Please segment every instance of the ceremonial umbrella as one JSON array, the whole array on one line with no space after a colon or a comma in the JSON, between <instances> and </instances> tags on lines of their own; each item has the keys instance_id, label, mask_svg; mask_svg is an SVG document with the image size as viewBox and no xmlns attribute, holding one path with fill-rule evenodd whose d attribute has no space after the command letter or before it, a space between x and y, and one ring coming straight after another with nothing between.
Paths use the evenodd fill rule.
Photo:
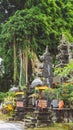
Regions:
<instances>
[{"instance_id":1,"label":"ceremonial umbrella","mask_svg":"<svg viewBox=\"0 0 73 130\"><path fill-rule=\"evenodd\" d=\"M37 78L33 80L31 84L31 88L33 88L37 86L42 86L43 84L43 83L40 78Z\"/></svg>"},{"instance_id":2,"label":"ceremonial umbrella","mask_svg":"<svg viewBox=\"0 0 73 130\"><path fill-rule=\"evenodd\" d=\"M8 90L11 92L15 92L19 90L19 88L15 87L13 87Z\"/></svg>"}]
</instances>

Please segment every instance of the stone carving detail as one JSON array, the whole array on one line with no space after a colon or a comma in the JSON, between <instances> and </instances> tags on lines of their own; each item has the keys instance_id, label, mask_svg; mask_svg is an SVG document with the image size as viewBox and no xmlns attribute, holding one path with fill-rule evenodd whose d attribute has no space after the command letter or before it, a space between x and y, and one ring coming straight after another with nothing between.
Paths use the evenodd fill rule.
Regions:
<instances>
[{"instance_id":1,"label":"stone carving detail","mask_svg":"<svg viewBox=\"0 0 73 130\"><path fill-rule=\"evenodd\" d=\"M57 56L56 56L58 60L58 64L57 67L64 67L68 62L69 64L69 58L68 49L68 45L64 36L63 34L62 36L62 40L60 41L60 45L58 47L58 52L59 52Z\"/></svg>"},{"instance_id":2,"label":"stone carving detail","mask_svg":"<svg viewBox=\"0 0 73 130\"><path fill-rule=\"evenodd\" d=\"M51 61L52 63L52 59L48 50L48 46L47 45L45 53L41 56L39 56L40 60L42 63L43 64L39 67L42 69L41 77L45 78L44 79L44 84L48 84L49 87L52 87L53 77L52 65Z\"/></svg>"},{"instance_id":3,"label":"stone carving detail","mask_svg":"<svg viewBox=\"0 0 73 130\"><path fill-rule=\"evenodd\" d=\"M69 61L73 59L73 45L71 44L72 45L68 45L68 49L69 57Z\"/></svg>"},{"instance_id":4,"label":"stone carving detail","mask_svg":"<svg viewBox=\"0 0 73 130\"><path fill-rule=\"evenodd\" d=\"M62 35L62 40L61 40L59 45L58 48L58 52L59 52L57 56L56 57L58 60L58 65L55 67L63 67L67 64L68 64L71 59L73 59L73 45L68 43L66 40L64 35Z\"/></svg>"}]
</instances>

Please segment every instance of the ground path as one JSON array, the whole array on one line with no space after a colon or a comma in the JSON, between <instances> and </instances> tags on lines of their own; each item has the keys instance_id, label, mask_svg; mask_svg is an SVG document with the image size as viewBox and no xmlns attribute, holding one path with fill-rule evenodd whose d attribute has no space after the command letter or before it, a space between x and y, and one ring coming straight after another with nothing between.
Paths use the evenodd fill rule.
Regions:
<instances>
[{"instance_id":1,"label":"ground path","mask_svg":"<svg viewBox=\"0 0 73 130\"><path fill-rule=\"evenodd\" d=\"M0 120L0 130L24 130L24 123L22 122L9 122Z\"/></svg>"}]
</instances>

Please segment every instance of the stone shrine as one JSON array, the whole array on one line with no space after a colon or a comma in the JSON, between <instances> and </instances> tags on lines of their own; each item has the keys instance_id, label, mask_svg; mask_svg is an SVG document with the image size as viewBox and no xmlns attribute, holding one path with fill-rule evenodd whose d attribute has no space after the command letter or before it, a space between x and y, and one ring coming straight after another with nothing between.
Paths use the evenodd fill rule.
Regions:
<instances>
[{"instance_id":1,"label":"stone shrine","mask_svg":"<svg viewBox=\"0 0 73 130\"><path fill-rule=\"evenodd\" d=\"M58 61L58 65L55 67L63 67L67 64L69 63L69 59L68 46L67 42L63 34L62 36L62 40L61 40L59 45L58 48L58 52L59 52L57 56L56 57Z\"/></svg>"},{"instance_id":2,"label":"stone shrine","mask_svg":"<svg viewBox=\"0 0 73 130\"><path fill-rule=\"evenodd\" d=\"M46 84L50 87L52 87L53 80L53 76L52 65L52 59L48 50L48 46L47 45L45 53L41 56L39 56L40 60L42 63L40 66L40 69L42 70L41 73L41 77L45 80L43 81L45 85Z\"/></svg>"},{"instance_id":3,"label":"stone shrine","mask_svg":"<svg viewBox=\"0 0 73 130\"><path fill-rule=\"evenodd\" d=\"M70 62L71 59L72 61L73 57L73 45L67 42L64 35L62 35L62 40L61 40L59 45L58 48L58 55L56 57L58 61L58 65L55 67L63 67Z\"/></svg>"}]
</instances>

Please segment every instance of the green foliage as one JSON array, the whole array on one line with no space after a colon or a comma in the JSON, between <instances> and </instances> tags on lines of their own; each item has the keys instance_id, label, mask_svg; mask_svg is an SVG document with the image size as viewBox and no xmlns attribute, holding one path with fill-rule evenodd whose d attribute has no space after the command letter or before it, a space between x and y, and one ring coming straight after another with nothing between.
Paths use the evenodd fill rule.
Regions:
<instances>
[{"instance_id":1,"label":"green foliage","mask_svg":"<svg viewBox=\"0 0 73 130\"><path fill-rule=\"evenodd\" d=\"M9 92L9 91L5 93L4 92L0 92L0 100L1 102L5 99L4 98L10 97L14 97L15 95L15 93L13 92Z\"/></svg>"},{"instance_id":2,"label":"green foliage","mask_svg":"<svg viewBox=\"0 0 73 130\"><path fill-rule=\"evenodd\" d=\"M6 96L5 97L11 96L12 97L16 96L15 95L15 92L12 92L8 91L7 93L6 91Z\"/></svg>"},{"instance_id":3,"label":"green foliage","mask_svg":"<svg viewBox=\"0 0 73 130\"><path fill-rule=\"evenodd\" d=\"M71 107L71 102L73 102L73 84L67 83L62 85L62 86L61 85L59 85L60 87L59 88L54 88L54 89L50 88L48 90L45 90L45 93L47 95L47 97L49 97L51 100L53 100L53 98L59 99L58 100L63 100L65 104L65 107ZM72 104L73 105L73 104ZM73 107L73 106L72 107Z\"/></svg>"},{"instance_id":4,"label":"green foliage","mask_svg":"<svg viewBox=\"0 0 73 130\"><path fill-rule=\"evenodd\" d=\"M21 88L23 89L27 88L24 86L25 81L26 83L26 78L25 71L22 76L21 84L22 84Z\"/></svg>"},{"instance_id":5,"label":"green foliage","mask_svg":"<svg viewBox=\"0 0 73 130\"><path fill-rule=\"evenodd\" d=\"M2 102L6 94L2 92L0 92L0 102Z\"/></svg>"},{"instance_id":6,"label":"green foliage","mask_svg":"<svg viewBox=\"0 0 73 130\"><path fill-rule=\"evenodd\" d=\"M73 90L73 85L71 84L67 85L62 87L61 97L64 101L67 106L68 104L68 107L72 107L70 106L71 104L71 100L73 97L72 98L73 95L71 94Z\"/></svg>"},{"instance_id":7,"label":"green foliage","mask_svg":"<svg viewBox=\"0 0 73 130\"><path fill-rule=\"evenodd\" d=\"M21 90L26 90L28 88L25 86L21 86L21 88L20 86Z\"/></svg>"},{"instance_id":8,"label":"green foliage","mask_svg":"<svg viewBox=\"0 0 73 130\"><path fill-rule=\"evenodd\" d=\"M53 95L56 95L54 96L60 100L61 99L64 101L65 105L65 107L71 107L71 102L73 98L73 92L72 94L73 88L73 84L68 83L64 84L61 86L59 86L61 87L53 90Z\"/></svg>"},{"instance_id":9,"label":"green foliage","mask_svg":"<svg viewBox=\"0 0 73 130\"><path fill-rule=\"evenodd\" d=\"M55 72L54 70L55 75L59 75L61 77L68 77L66 76L70 75L70 80L69 78L70 81L73 80L73 73L72 75L73 69L73 60L71 60L70 63L69 63L63 68L55 68Z\"/></svg>"}]
</instances>

